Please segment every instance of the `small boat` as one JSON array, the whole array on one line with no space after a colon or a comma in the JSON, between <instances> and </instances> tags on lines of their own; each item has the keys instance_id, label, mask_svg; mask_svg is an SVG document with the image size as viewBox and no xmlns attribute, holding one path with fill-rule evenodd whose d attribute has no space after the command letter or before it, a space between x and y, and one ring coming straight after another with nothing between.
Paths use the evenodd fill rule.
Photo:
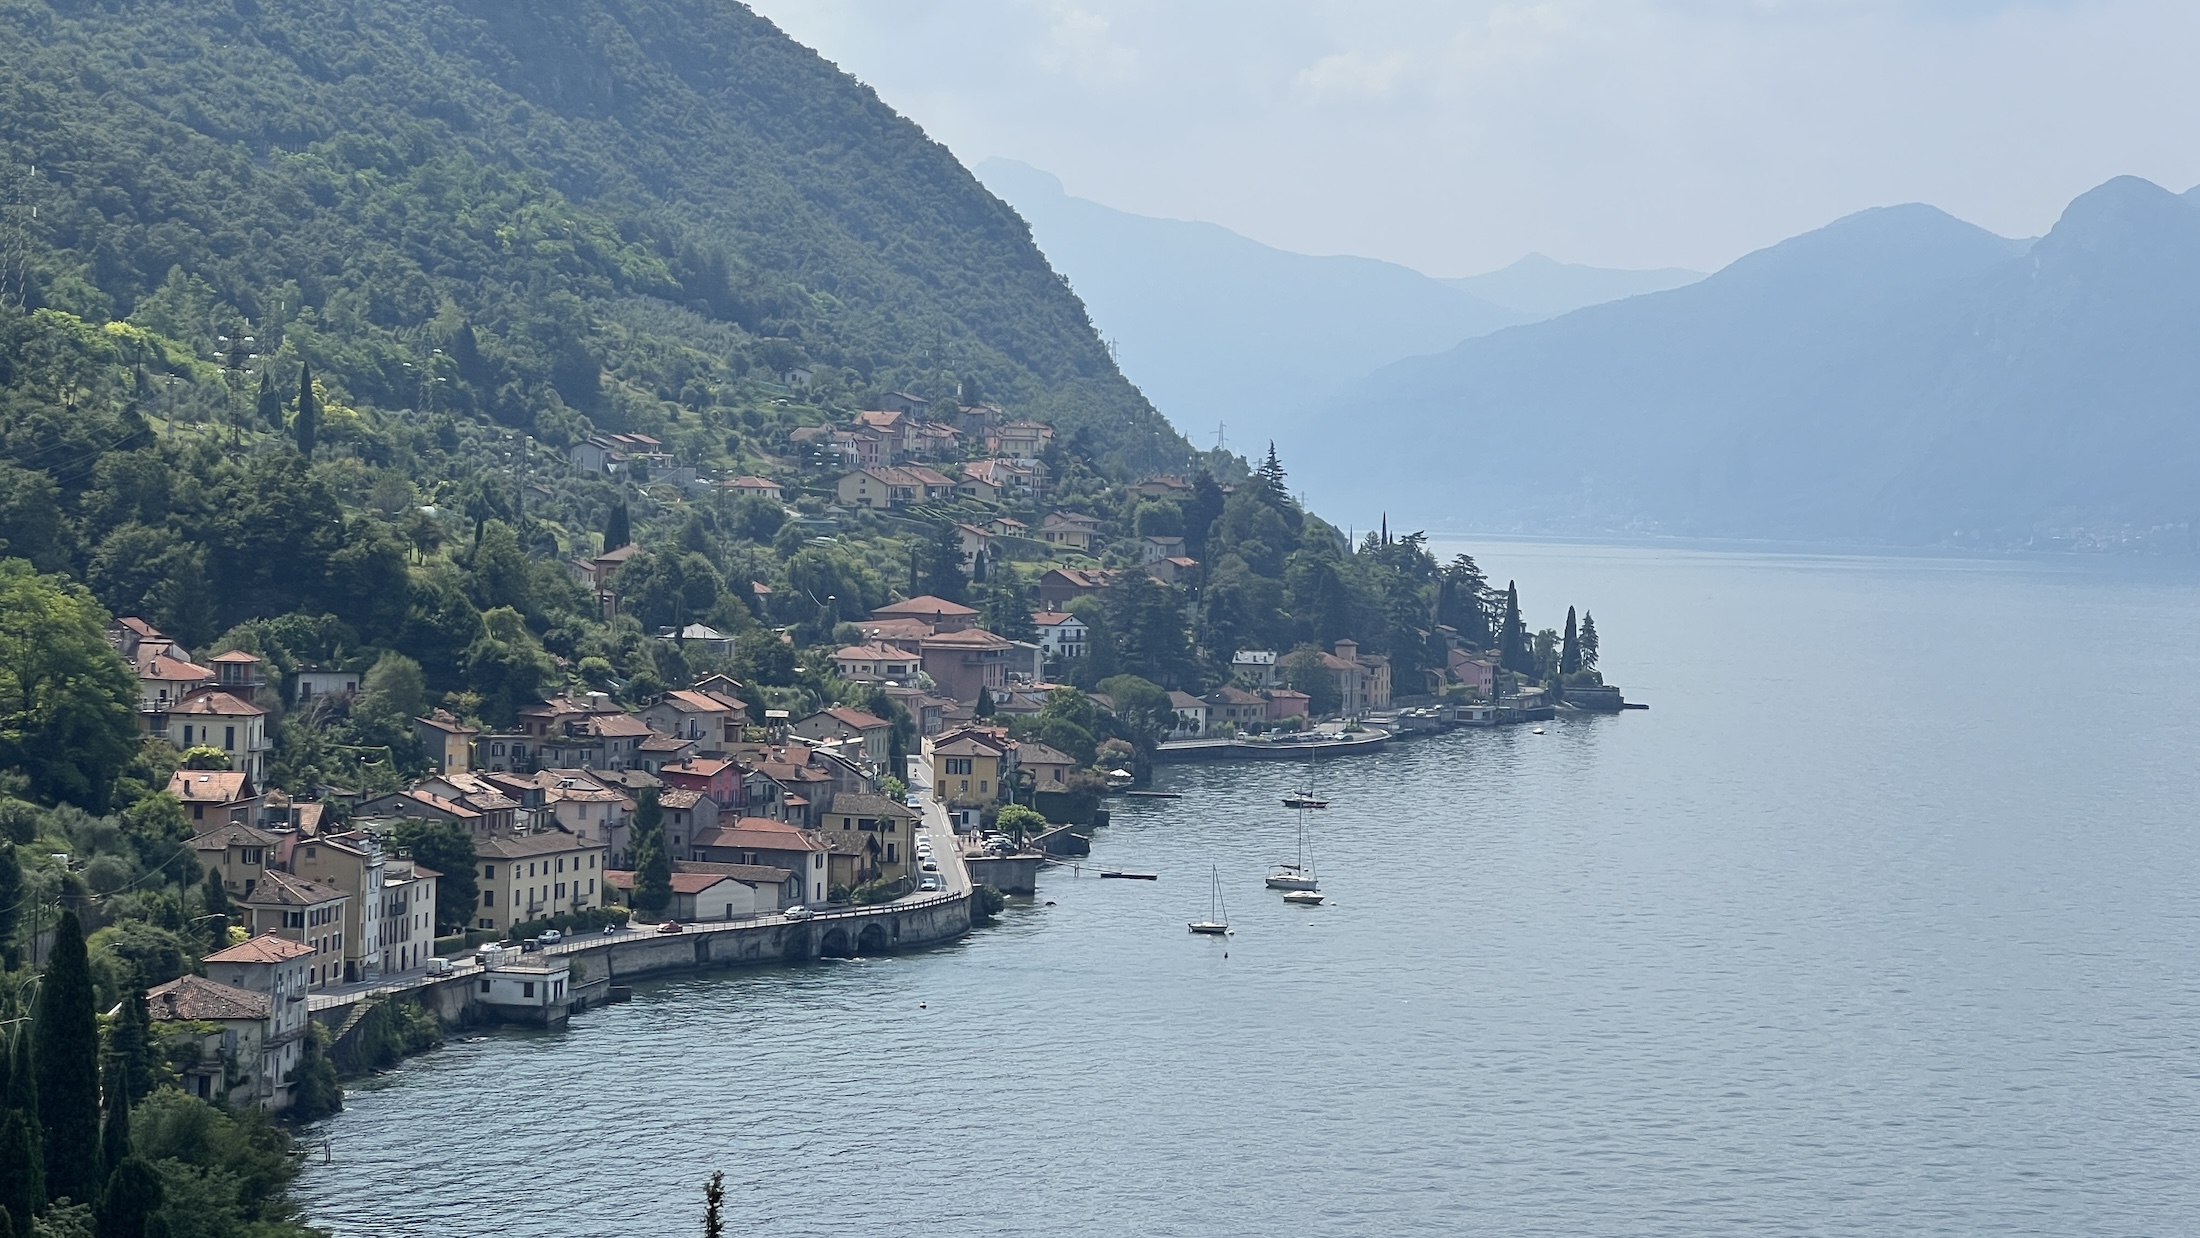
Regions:
<instances>
[{"instance_id":1,"label":"small boat","mask_svg":"<svg viewBox=\"0 0 2200 1238\"><path fill-rule=\"evenodd\" d=\"M1283 895L1283 903L1298 906L1318 906L1322 904L1325 896L1318 891L1310 890L1293 890Z\"/></svg>"},{"instance_id":2,"label":"small boat","mask_svg":"<svg viewBox=\"0 0 2200 1238\"><path fill-rule=\"evenodd\" d=\"M1538 726L1532 729L1532 734L1541 735L1545 734L1546 732L1545 728Z\"/></svg>"},{"instance_id":3,"label":"small boat","mask_svg":"<svg viewBox=\"0 0 2200 1238\"><path fill-rule=\"evenodd\" d=\"M1285 797L1282 801L1284 807L1298 809L1326 809L1328 805L1328 800L1315 798L1304 792Z\"/></svg>"},{"instance_id":4,"label":"small boat","mask_svg":"<svg viewBox=\"0 0 2200 1238\"><path fill-rule=\"evenodd\" d=\"M1135 776L1128 770L1119 768L1106 773L1106 785L1109 790L1119 792L1127 790L1135 784Z\"/></svg>"},{"instance_id":5,"label":"small boat","mask_svg":"<svg viewBox=\"0 0 2200 1238\"><path fill-rule=\"evenodd\" d=\"M1264 882L1269 889L1295 891L1310 891L1318 889L1318 880L1310 870L1294 864L1279 864L1274 867Z\"/></svg>"},{"instance_id":6,"label":"small boat","mask_svg":"<svg viewBox=\"0 0 2200 1238\"><path fill-rule=\"evenodd\" d=\"M1206 919L1187 922L1190 933L1201 935L1226 935L1229 931L1226 909L1224 905L1218 867L1213 871L1210 901L1210 909Z\"/></svg>"},{"instance_id":7,"label":"small boat","mask_svg":"<svg viewBox=\"0 0 2200 1238\"><path fill-rule=\"evenodd\" d=\"M1098 875L1105 879L1117 879L1151 881L1157 880L1157 874L1118 870L1104 870Z\"/></svg>"}]
</instances>

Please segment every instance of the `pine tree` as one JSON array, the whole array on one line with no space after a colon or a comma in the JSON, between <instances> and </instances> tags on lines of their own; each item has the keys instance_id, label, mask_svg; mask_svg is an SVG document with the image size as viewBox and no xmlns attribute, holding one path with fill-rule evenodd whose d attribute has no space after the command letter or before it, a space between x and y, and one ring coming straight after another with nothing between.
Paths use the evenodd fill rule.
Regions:
<instances>
[{"instance_id":1,"label":"pine tree","mask_svg":"<svg viewBox=\"0 0 2200 1238\"><path fill-rule=\"evenodd\" d=\"M295 441L300 454L310 460L317 444L319 408L313 391L310 366L302 366L296 412L292 427Z\"/></svg>"},{"instance_id":2,"label":"pine tree","mask_svg":"<svg viewBox=\"0 0 2200 1238\"><path fill-rule=\"evenodd\" d=\"M981 685L981 689L974 707L974 716L980 718L992 718L996 711L996 703L988 687Z\"/></svg>"},{"instance_id":3,"label":"pine tree","mask_svg":"<svg viewBox=\"0 0 2200 1238\"><path fill-rule=\"evenodd\" d=\"M611 507L604 526L604 551L608 553L632 543L630 528L630 514L628 504L623 499Z\"/></svg>"},{"instance_id":4,"label":"pine tree","mask_svg":"<svg viewBox=\"0 0 2200 1238\"><path fill-rule=\"evenodd\" d=\"M1575 609L1569 606L1563 632L1560 662L1561 676L1573 674L1582 669L1581 645L1578 638Z\"/></svg>"},{"instance_id":5,"label":"pine tree","mask_svg":"<svg viewBox=\"0 0 2200 1238\"><path fill-rule=\"evenodd\" d=\"M920 571L917 586L921 594L939 597L958 603L964 601L968 580L964 568L965 560L959 528L952 522L941 522L929 542L919 548L918 561Z\"/></svg>"},{"instance_id":6,"label":"pine tree","mask_svg":"<svg viewBox=\"0 0 2200 1238\"><path fill-rule=\"evenodd\" d=\"M283 417L280 398L273 383L271 374L263 370L257 395L256 413L263 425L273 431L279 432L283 427Z\"/></svg>"},{"instance_id":7,"label":"pine tree","mask_svg":"<svg viewBox=\"0 0 2200 1238\"><path fill-rule=\"evenodd\" d=\"M1499 637L1500 664L1504 669L1525 675L1533 675L1535 671L1534 662L1520 614L1516 582L1508 582Z\"/></svg>"},{"instance_id":8,"label":"pine tree","mask_svg":"<svg viewBox=\"0 0 2200 1238\"><path fill-rule=\"evenodd\" d=\"M97 1215L97 1238L146 1238L150 1222L162 1203L163 1189L159 1174L142 1158L127 1155L108 1178Z\"/></svg>"},{"instance_id":9,"label":"pine tree","mask_svg":"<svg viewBox=\"0 0 2200 1238\"><path fill-rule=\"evenodd\" d=\"M1598 636L1592 614L1585 612L1579 637L1581 665L1585 668L1594 669L1598 666Z\"/></svg>"},{"instance_id":10,"label":"pine tree","mask_svg":"<svg viewBox=\"0 0 2200 1238\"><path fill-rule=\"evenodd\" d=\"M64 912L56 929L52 955L41 982L32 1034L38 1108L49 1200L67 1199L88 1204L95 1201L103 1181L99 1128L98 1041L85 940L75 911Z\"/></svg>"}]
</instances>

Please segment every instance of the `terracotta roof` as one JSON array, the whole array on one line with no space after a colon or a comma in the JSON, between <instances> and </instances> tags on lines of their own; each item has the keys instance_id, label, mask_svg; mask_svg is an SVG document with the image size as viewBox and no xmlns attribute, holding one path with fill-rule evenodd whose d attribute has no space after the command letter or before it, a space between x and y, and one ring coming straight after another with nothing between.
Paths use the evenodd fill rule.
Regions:
<instances>
[{"instance_id":1,"label":"terracotta roof","mask_svg":"<svg viewBox=\"0 0 2200 1238\"><path fill-rule=\"evenodd\" d=\"M467 727L457 719L446 715L419 717L414 719L415 723L425 725L451 734L466 735L480 734L477 730Z\"/></svg>"},{"instance_id":2,"label":"terracotta roof","mask_svg":"<svg viewBox=\"0 0 2200 1238\"><path fill-rule=\"evenodd\" d=\"M821 714L858 730L865 731L892 726L890 722L863 711L847 707L834 707L822 710Z\"/></svg>"},{"instance_id":3,"label":"terracotta roof","mask_svg":"<svg viewBox=\"0 0 2200 1238\"><path fill-rule=\"evenodd\" d=\"M142 638L147 637L160 637L162 633L140 617L125 617L117 620L119 626L137 634Z\"/></svg>"},{"instance_id":4,"label":"terracotta roof","mask_svg":"<svg viewBox=\"0 0 2200 1238\"><path fill-rule=\"evenodd\" d=\"M1072 622L1082 622L1074 614L1056 611L1032 611L1032 621L1036 627L1050 627Z\"/></svg>"},{"instance_id":5,"label":"terracotta roof","mask_svg":"<svg viewBox=\"0 0 2200 1238\"><path fill-rule=\"evenodd\" d=\"M171 713L179 714L236 717L262 716L265 710L224 690L216 688L200 688L189 693L171 709Z\"/></svg>"},{"instance_id":6,"label":"terracotta roof","mask_svg":"<svg viewBox=\"0 0 2200 1238\"><path fill-rule=\"evenodd\" d=\"M935 743L933 752L951 755L975 754L981 752L986 755L1001 756L1004 750L990 741L968 734L962 734L954 737L943 743Z\"/></svg>"},{"instance_id":7,"label":"terracotta roof","mask_svg":"<svg viewBox=\"0 0 2200 1238\"><path fill-rule=\"evenodd\" d=\"M665 774L706 777L714 777L735 763L730 761L716 758L692 758L679 763L666 765L659 772Z\"/></svg>"},{"instance_id":8,"label":"terracotta roof","mask_svg":"<svg viewBox=\"0 0 2200 1238\"><path fill-rule=\"evenodd\" d=\"M711 694L690 689L667 692L661 701L690 712L724 712L732 709L736 706Z\"/></svg>"},{"instance_id":9,"label":"terracotta roof","mask_svg":"<svg viewBox=\"0 0 2200 1238\"><path fill-rule=\"evenodd\" d=\"M676 860L671 862L675 873L685 872L718 874L751 883L771 885L783 884L792 875L792 871L772 866L698 861L684 861Z\"/></svg>"},{"instance_id":10,"label":"terracotta roof","mask_svg":"<svg viewBox=\"0 0 2200 1238\"><path fill-rule=\"evenodd\" d=\"M432 809L459 819L478 817L482 814L474 809L450 799L423 790L409 789L396 794Z\"/></svg>"},{"instance_id":11,"label":"terracotta roof","mask_svg":"<svg viewBox=\"0 0 2200 1238\"><path fill-rule=\"evenodd\" d=\"M660 792L659 801L661 807L676 809L693 809L704 797L702 793L694 790L673 788Z\"/></svg>"},{"instance_id":12,"label":"terracotta roof","mask_svg":"<svg viewBox=\"0 0 2200 1238\"><path fill-rule=\"evenodd\" d=\"M313 948L303 943L270 933L255 936L247 941L204 956L205 963L245 963L256 964L279 963L313 955Z\"/></svg>"},{"instance_id":13,"label":"terracotta roof","mask_svg":"<svg viewBox=\"0 0 2200 1238\"><path fill-rule=\"evenodd\" d=\"M762 818L742 817L732 826L719 826L699 831L694 840L694 846L813 852L825 849L819 841L797 827L783 822Z\"/></svg>"},{"instance_id":14,"label":"terracotta roof","mask_svg":"<svg viewBox=\"0 0 2200 1238\"><path fill-rule=\"evenodd\" d=\"M973 608L932 595L922 595L872 610L871 617L877 619L908 618L921 618L929 616L977 616L980 612Z\"/></svg>"},{"instance_id":15,"label":"terracotta roof","mask_svg":"<svg viewBox=\"0 0 2200 1238\"><path fill-rule=\"evenodd\" d=\"M1214 692L1209 698L1210 702L1236 706L1250 705L1263 703L1264 699L1257 694L1243 689L1225 685Z\"/></svg>"},{"instance_id":16,"label":"terracotta roof","mask_svg":"<svg viewBox=\"0 0 2200 1238\"><path fill-rule=\"evenodd\" d=\"M1203 710L1207 708L1206 702L1200 698L1179 690L1171 690L1168 694L1170 704L1172 708L1181 710L1188 709L1196 709Z\"/></svg>"},{"instance_id":17,"label":"terracotta roof","mask_svg":"<svg viewBox=\"0 0 2200 1238\"><path fill-rule=\"evenodd\" d=\"M248 774L242 771L202 771L179 769L172 774L167 792L185 803L205 803L228 804L251 799Z\"/></svg>"},{"instance_id":18,"label":"terracotta roof","mask_svg":"<svg viewBox=\"0 0 2200 1238\"><path fill-rule=\"evenodd\" d=\"M199 976L187 975L148 990L146 996L150 1017L155 1021L237 1021L266 1019L271 1011L270 995L216 982Z\"/></svg>"},{"instance_id":19,"label":"terracotta roof","mask_svg":"<svg viewBox=\"0 0 2200 1238\"><path fill-rule=\"evenodd\" d=\"M191 682L213 679L215 674L213 670L172 656L164 650L142 661L137 670L138 678L160 681Z\"/></svg>"},{"instance_id":20,"label":"terracotta roof","mask_svg":"<svg viewBox=\"0 0 2200 1238\"><path fill-rule=\"evenodd\" d=\"M1077 762L1072 756L1037 741L1024 741L1018 745L1018 760L1020 764L1063 765L1075 766Z\"/></svg>"},{"instance_id":21,"label":"terracotta roof","mask_svg":"<svg viewBox=\"0 0 2200 1238\"><path fill-rule=\"evenodd\" d=\"M637 746L637 751L675 753L695 747L695 741L668 735L655 734L641 740Z\"/></svg>"},{"instance_id":22,"label":"terracotta roof","mask_svg":"<svg viewBox=\"0 0 2200 1238\"><path fill-rule=\"evenodd\" d=\"M308 880L275 870L268 870L256 881L251 895L243 901L249 906L305 906L347 898L346 892L339 888Z\"/></svg>"},{"instance_id":23,"label":"terracotta roof","mask_svg":"<svg viewBox=\"0 0 2200 1238\"><path fill-rule=\"evenodd\" d=\"M215 656L212 661L218 664L227 663L243 663L256 664L261 660L259 656L242 650L231 650Z\"/></svg>"},{"instance_id":24,"label":"terracotta roof","mask_svg":"<svg viewBox=\"0 0 2200 1238\"><path fill-rule=\"evenodd\" d=\"M655 733L639 718L624 713L595 716L589 719L587 726L590 731L601 737L636 737L647 736Z\"/></svg>"}]
</instances>

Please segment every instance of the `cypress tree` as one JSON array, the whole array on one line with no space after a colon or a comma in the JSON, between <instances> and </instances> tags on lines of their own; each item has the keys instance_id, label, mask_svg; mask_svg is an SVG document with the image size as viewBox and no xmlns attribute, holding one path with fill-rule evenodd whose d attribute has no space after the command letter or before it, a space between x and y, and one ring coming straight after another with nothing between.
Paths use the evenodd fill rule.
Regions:
<instances>
[{"instance_id":1,"label":"cypress tree","mask_svg":"<svg viewBox=\"0 0 2200 1238\"><path fill-rule=\"evenodd\" d=\"M1581 665L1592 670L1598 666L1598 636L1592 614L1584 612L1579 639Z\"/></svg>"},{"instance_id":2,"label":"cypress tree","mask_svg":"<svg viewBox=\"0 0 2200 1238\"><path fill-rule=\"evenodd\" d=\"M206 923L209 942L209 952L222 948L227 942L227 931L232 912L232 907L218 869L209 868L202 883L202 899L208 919Z\"/></svg>"},{"instance_id":3,"label":"cypress tree","mask_svg":"<svg viewBox=\"0 0 2200 1238\"><path fill-rule=\"evenodd\" d=\"M263 370L257 395L256 408L257 416L268 429L278 432L284 427L281 403L270 374Z\"/></svg>"},{"instance_id":4,"label":"cypress tree","mask_svg":"<svg viewBox=\"0 0 2200 1238\"><path fill-rule=\"evenodd\" d=\"M150 1222L162 1203L163 1189L158 1173L142 1158L130 1156L122 1160L108 1179L97 1215L96 1231L98 1238L145 1238Z\"/></svg>"},{"instance_id":5,"label":"cypress tree","mask_svg":"<svg viewBox=\"0 0 2200 1238\"><path fill-rule=\"evenodd\" d=\"M981 685L981 689L974 707L974 716L980 718L992 718L996 711L996 704L988 687Z\"/></svg>"},{"instance_id":6,"label":"cypress tree","mask_svg":"<svg viewBox=\"0 0 2200 1238\"><path fill-rule=\"evenodd\" d=\"M109 1060L118 1071L125 1103L133 1106L152 1091L154 1082L152 1033L146 992L141 988L128 995L108 1030Z\"/></svg>"},{"instance_id":7,"label":"cypress tree","mask_svg":"<svg viewBox=\"0 0 2200 1238\"><path fill-rule=\"evenodd\" d=\"M635 839L636 863L633 897L635 908L653 914L660 914L670 904L672 895L670 857L666 849L658 788L645 788L639 793L636 812L633 819L632 835Z\"/></svg>"},{"instance_id":8,"label":"cypress tree","mask_svg":"<svg viewBox=\"0 0 2200 1238\"><path fill-rule=\"evenodd\" d=\"M630 530L630 514L627 502L621 500L612 506L607 517L604 529L604 551L608 553L630 544L632 540Z\"/></svg>"},{"instance_id":9,"label":"cypress tree","mask_svg":"<svg viewBox=\"0 0 2200 1238\"><path fill-rule=\"evenodd\" d=\"M10 1109L0 1114L0 1209L21 1220L21 1227L27 1234L31 1220L43 1205L44 1189L40 1148L32 1121L23 1114Z\"/></svg>"},{"instance_id":10,"label":"cypress tree","mask_svg":"<svg viewBox=\"0 0 2200 1238\"><path fill-rule=\"evenodd\" d=\"M117 1057L110 1055L103 1082L103 1118L101 1128L101 1149L104 1163L120 1167L130 1154L130 1138L129 1134L130 1104L124 1066Z\"/></svg>"},{"instance_id":11,"label":"cypress tree","mask_svg":"<svg viewBox=\"0 0 2200 1238\"><path fill-rule=\"evenodd\" d=\"M95 1202L103 1180L99 1131L98 1041L86 947L80 922L74 910L64 912L56 929L52 956L42 979L32 1034L39 1123L44 1151L47 1197L51 1202L64 1198L87 1205Z\"/></svg>"},{"instance_id":12,"label":"cypress tree","mask_svg":"<svg viewBox=\"0 0 2200 1238\"><path fill-rule=\"evenodd\" d=\"M314 452L317 441L318 419L319 412L313 390L309 366L302 366L297 408L292 428L295 440L300 454L310 460Z\"/></svg>"},{"instance_id":13,"label":"cypress tree","mask_svg":"<svg viewBox=\"0 0 2200 1238\"><path fill-rule=\"evenodd\" d=\"M1519 611L1516 583L1509 581L1505 596L1504 610L1499 639L1500 664L1505 669L1519 674L1532 675L1535 669L1532 655Z\"/></svg>"},{"instance_id":14,"label":"cypress tree","mask_svg":"<svg viewBox=\"0 0 2200 1238\"><path fill-rule=\"evenodd\" d=\"M1562 675L1570 675L1582 669L1581 646L1578 638L1575 609L1569 606L1563 632L1560 669Z\"/></svg>"}]
</instances>

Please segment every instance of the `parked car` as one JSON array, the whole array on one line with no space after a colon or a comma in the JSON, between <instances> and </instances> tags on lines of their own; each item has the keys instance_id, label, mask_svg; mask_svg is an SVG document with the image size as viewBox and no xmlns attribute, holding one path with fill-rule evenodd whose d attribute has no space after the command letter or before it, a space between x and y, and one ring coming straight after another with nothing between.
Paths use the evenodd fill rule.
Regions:
<instances>
[{"instance_id":1,"label":"parked car","mask_svg":"<svg viewBox=\"0 0 2200 1238\"><path fill-rule=\"evenodd\" d=\"M425 970L428 975L435 976L450 975L453 970L453 965L450 959L439 957L428 959L425 965Z\"/></svg>"},{"instance_id":2,"label":"parked car","mask_svg":"<svg viewBox=\"0 0 2200 1238\"><path fill-rule=\"evenodd\" d=\"M805 921L811 919L814 913L804 905L795 905L784 909L781 914L785 919L793 921Z\"/></svg>"},{"instance_id":3,"label":"parked car","mask_svg":"<svg viewBox=\"0 0 2200 1238\"><path fill-rule=\"evenodd\" d=\"M676 934L684 931L683 927L677 920L667 920L661 924L658 930L659 934Z\"/></svg>"},{"instance_id":4,"label":"parked car","mask_svg":"<svg viewBox=\"0 0 2200 1238\"><path fill-rule=\"evenodd\" d=\"M559 943L562 939L562 934L559 930L547 929L540 933L536 939L539 944L545 946Z\"/></svg>"},{"instance_id":5,"label":"parked car","mask_svg":"<svg viewBox=\"0 0 2200 1238\"><path fill-rule=\"evenodd\" d=\"M937 891L942 887L938 877L928 875L921 880L918 887L920 892L932 892Z\"/></svg>"}]
</instances>

